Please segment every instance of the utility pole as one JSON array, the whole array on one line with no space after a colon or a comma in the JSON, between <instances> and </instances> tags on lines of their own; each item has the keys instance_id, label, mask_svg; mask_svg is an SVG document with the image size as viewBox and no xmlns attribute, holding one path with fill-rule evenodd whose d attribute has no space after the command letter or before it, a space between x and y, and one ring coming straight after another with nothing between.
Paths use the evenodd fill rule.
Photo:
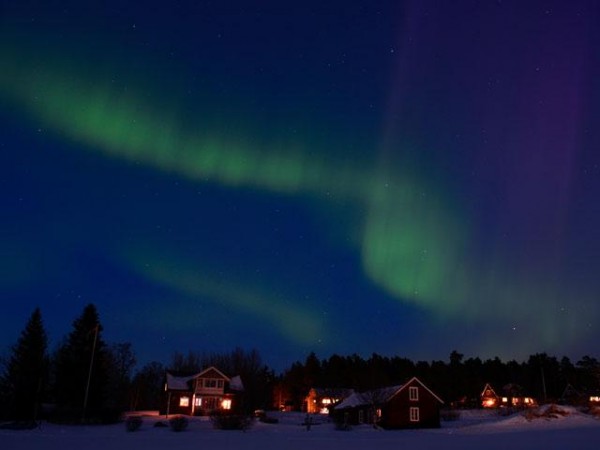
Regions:
<instances>
[{"instance_id":1,"label":"utility pole","mask_svg":"<svg viewBox=\"0 0 600 450\"><path fill-rule=\"evenodd\" d=\"M546 403L547 399L546 385L543 365L542 363L541 369L541 373L542 385L543 393L544 403Z\"/></svg>"},{"instance_id":2,"label":"utility pole","mask_svg":"<svg viewBox=\"0 0 600 450\"><path fill-rule=\"evenodd\" d=\"M94 338L91 356L89 369L86 387L83 406L82 418L82 422L85 422L85 417L88 399L92 372L95 354L97 340L99 328L99 326L97 323L94 329Z\"/></svg>"}]
</instances>

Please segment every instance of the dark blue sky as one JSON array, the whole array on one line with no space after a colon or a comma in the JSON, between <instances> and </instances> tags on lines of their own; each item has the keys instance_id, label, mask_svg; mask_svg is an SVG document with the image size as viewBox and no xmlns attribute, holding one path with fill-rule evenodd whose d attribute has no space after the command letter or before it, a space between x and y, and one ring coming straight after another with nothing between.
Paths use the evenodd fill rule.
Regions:
<instances>
[{"instance_id":1,"label":"dark blue sky","mask_svg":"<svg viewBox=\"0 0 600 450\"><path fill-rule=\"evenodd\" d=\"M420 359L445 359L453 348L473 356L521 359L537 351L577 358L596 351L600 305L600 151L600 60L599 5L593 1L547 1L191 2L7 1L0 6L0 145L2 217L2 254L0 340L9 348L35 306L40 306L54 346L88 302L97 304L108 341L131 341L141 361L168 360L173 351L225 351L237 346L259 349L267 363L279 369L313 351L320 355L376 352Z\"/></svg>"}]
</instances>

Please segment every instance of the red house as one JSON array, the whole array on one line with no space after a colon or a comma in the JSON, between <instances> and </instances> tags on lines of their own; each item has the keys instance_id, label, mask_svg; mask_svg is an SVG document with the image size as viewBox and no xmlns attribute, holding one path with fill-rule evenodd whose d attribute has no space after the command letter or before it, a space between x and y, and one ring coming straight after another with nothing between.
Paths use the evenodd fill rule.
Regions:
<instances>
[{"instance_id":1,"label":"red house","mask_svg":"<svg viewBox=\"0 0 600 450\"><path fill-rule=\"evenodd\" d=\"M165 398L160 413L166 415L180 414L187 415L207 415L217 411L228 411L238 407L239 397L244 388L239 376L230 378L214 367L210 367L197 374L182 376L167 372L165 384Z\"/></svg>"},{"instance_id":2,"label":"red house","mask_svg":"<svg viewBox=\"0 0 600 450\"><path fill-rule=\"evenodd\" d=\"M403 385L388 387L361 393L356 393L351 395L334 408L334 413L340 421L350 424L373 423L387 429L414 428L435 428L440 426L440 407L444 404L442 400L419 380L415 376Z\"/></svg>"},{"instance_id":3,"label":"red house","mask_svg":"<svg viewBox=\"0 0 600 450\"><path fill-rule=\"evenodd\" d=\"M491 385L488 382L484 387L482 393L480 394L481 404L482 408L497 408L500 404L500 398L495 392Z\"/></svg>"}]
</instances>

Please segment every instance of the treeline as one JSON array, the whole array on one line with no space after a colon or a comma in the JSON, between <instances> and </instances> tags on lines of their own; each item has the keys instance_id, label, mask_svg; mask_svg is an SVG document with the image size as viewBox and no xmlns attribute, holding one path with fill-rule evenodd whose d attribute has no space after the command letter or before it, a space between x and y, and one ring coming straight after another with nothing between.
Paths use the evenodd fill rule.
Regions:
<instances>
[{"instance_id":1,"label":"treeline","mask_svg":"<svg viewBox=\"0 0 600 450\"><path fill-rule=\"evenodd\" d=\"M237 349L228 353L203 354L192 352L187 354L175 353L169 365L154 361L145 365L134 374L136 359L131 343L106 343L98 312L94 304L88 304L74 321L70 332L52 354L48 349L48 340L39 307L32 313L15 345L9 351L10 355L0 361L0 420L12 420L33 423L43 418L58 422L81 423L106 423L118 420L123 411L140 410L158 410L164 395L165 373L167 369L191 375L212 364L228 375L240 375L246 388L242 407L247 411L268 406L275 375L262 361L256 350L248 351Z\"/></svg>"},{"instance_id":2,"label":"treeline","mask_svg":"<svg viewBox=\"0 0 600 450\"><path fill-rule=\"evenodd\" d=\"M486 383L491 383L501 396L504 388L516 389L543 402L559 400L567 386L582 394L600 392L600 363L594 357L586 356L575 362L566 357L558 358L542 353L532 355L524 362L474 358L465 359L463 354L453 350L447 361L413 361L400 357L386 357L375 354L366 359L358 355L343 356L333 355L321 361L313 352L302 362L297 362L279 375L263 363L258 351L237 349L227 353L175 353L168 365L155 361L147 364L134 373L136 358L130 343L106 343L96 307L90 303L74 321L70 333L65 336L54 352L48 352L48 341L40 309L34 310L20 336L7 357L0 361L0 419L34 422L42 418L71 423L99 423L116 421L124 410L158 410L163 400L166 369L182 374L192 374L212 365L230 376L240 375L245 387L242 408L247 412L259 409L286 407L301 410L308 391L313 387L330 388L350 388L361 391L399 384L416 375L449 404L477 407L480 393Z\"/></svg>"},{"instance_id":3,"label":"treeline","mask_svg":"<svg viewBox=\"0 0 600 450\"><path fill-rule=\"evenodd\" d=\"M599 392L600 386L600 362L591 356L584 356L574 364L566 355L560 359L543 353L531 355L526 362L509 361L505 362L497 358L483 360L477 357L465 359L463 354L453 350L446 361L422 361L414 362L409 359L400 357L386 357L375 354L366 359L358 355L344 356L334 355L321 361L313 352L302 362L295 362L282 376L275 390L274 403L288 402L288 407L299 409L310 387L337 388L350 388L360 391L401 384L415 375L439 395L449 405L472 407L478 406L480 395L486 383L490 383L500 395L509 390L513 393L517 390L542 402L559 401L567 386L582 394Z\"/></svg>"},{"instance_id":4,"label":"treeline","mask_svg":"<svg viewBox=\"0 0 600 450\"><path fill-rule=\"evenodd\" d=\"M75 319L71 331L51 355L48 349L48 341L40 309L35 309L15 345L11 348L10 355L4 362L0 382L0 418L34 422L44 416L59 421L107 422L114 420L127 405L132 371L136 361L130 343L107 344L103 338L103 329L95 306L91 304L86 306L79 317Z\"/></svg>"}]
</instances>

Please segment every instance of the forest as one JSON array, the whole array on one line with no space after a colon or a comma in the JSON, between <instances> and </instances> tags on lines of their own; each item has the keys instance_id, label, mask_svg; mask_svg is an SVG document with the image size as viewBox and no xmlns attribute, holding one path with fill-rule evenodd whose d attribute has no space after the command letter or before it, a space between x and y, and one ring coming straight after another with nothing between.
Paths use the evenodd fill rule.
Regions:
<instances>
[{"instance_id":1,"label":"forest","mask_svg":"<svg viewBox=\"0 0 600 450\"><path fill-rule=\"evenodd\" d=\"M249 414L257 409L277 409L302 410L305 397L311 388L345 388L360 391L401 384L415 375L445 401L447 408L479 408L479 396L485 384L490 383L499 394L510 389L535 398L539 403L567 401L565 394L595 395L600 391L600 361L586 354L574 363L566 356L559 358L543 353L533 354L525 361L467 358L456 350L451 352L447 361L415 361L399 356L383 356L373 353L368 359L356 354L345 356L335 354L321 360L314 352L277 374L262 361L259 351L237 348L224 354L190 350L186 353L175 352L168 362L153 361L136 369L136 357L131 344L126 342L110 343L105 340L96 305L88 304L74 321L71 330L54 351L50 352L41 310L35 309L15 343L0 360L0 419L35 423L42 419L65 423L107 423L118 421L124 411L158 410L163 397L166 370L182 373L192 374L210 366L218 367L223 373L240 376L244 384L244 412Z\"/></svg>"}]
</instances>

